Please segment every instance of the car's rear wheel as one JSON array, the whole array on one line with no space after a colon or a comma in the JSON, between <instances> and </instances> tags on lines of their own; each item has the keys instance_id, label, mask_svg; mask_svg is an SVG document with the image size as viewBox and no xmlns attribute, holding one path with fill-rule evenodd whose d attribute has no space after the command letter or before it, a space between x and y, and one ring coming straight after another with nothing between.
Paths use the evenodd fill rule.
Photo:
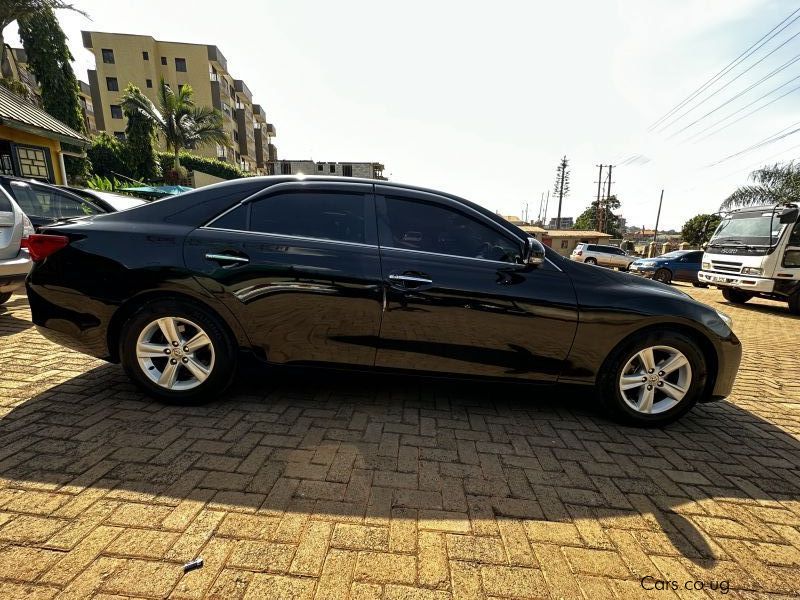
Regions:
<instances>
[{"instance_id":1,"label":"car's rear wheel","mask_svg":"<svg viewBox=\"0 0 800 600\"><path fill-rule=\"evenodd\" d=\"M663 268L659 268L655 273L653 277L654 280L667 284L669 284L672 280L672 274L670 270Z\"/></svg>"},{"instance_id":2,"label":"car's rear wheel","mask_svg":"<svg viewBox=\"0 0 800 600\"><path fill-rule=\"evenodd\" d=\"M5 293L0 293L0 305L4 304L6 302L11 298L12 294L13 293L7 292Z\"/></svg>"},{"instance_id":3,"label":"car's rear wheel","mask_svg":"<svg viewBox=\"0 0 800 600\"><path fill-rule=\"evenodd\" d=\"M235 343L223 322L212 312L198 305L172 300L163 300L145 304L126 323L121 334L120 353L122 363L129 376L149 394L172 403L198 403L215 398L228 387L235 373L237 353Z\"/></svg>"},{"instance_id":4,"label":"car's rear wheel","mask_svg":"<svg viewBox=\"0 0 800 600\"><path fill-rule=\"evenodd\" d=\"M754 297L752 293L751 293L733 288L723 287L722 290L723 297L729 302L736 304L744 304Z\"/></svg>"},{"instance_id":5,"label":"car's rear wheel","mask_svg":"<svg viewBox=\"0 0 800 600\"><path fill-rule=\"evenodd\" d=\"M587 257L584 262L588 264L591 264L595 265L597 264L597 260L596 259L592 257Z\"/></svg>"},{"instance_id":6,"label":"car's rear wheel","mask_svg":"<svg viewBox=\"0 0 800 600\"><path fill-rule=\"evenodd\" d=\"M694 287L701 288L708 288L708 284L706 283L701 282L697 281L692 282L692 284Z\"/></svg>"},{"instance_id":7,"label":"car's rear wheel","mask_svg":"<svg viewBox=\"0 0 800 600\"><path fill-rule=\"evenodd\" d=\"M645 426L662 426L680 418L694 406L704 392L707 376L707 366L702 351L692 339L680 333L665 331L652 331L636 337L616 350L606 363L599 379L599 386L603 402L616 417L629 423Z\"/></svg>"}]
</instances>

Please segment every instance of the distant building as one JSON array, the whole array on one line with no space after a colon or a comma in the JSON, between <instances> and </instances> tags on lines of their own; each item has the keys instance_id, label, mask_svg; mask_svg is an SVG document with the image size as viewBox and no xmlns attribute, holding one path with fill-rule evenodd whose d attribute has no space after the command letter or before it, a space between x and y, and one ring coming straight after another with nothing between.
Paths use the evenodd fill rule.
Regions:
<instances>
[{"instance_id":1,"label":"distant building","mask_svg":"<svg viewBox=\"0 0 800 600\"><path fill-rule=\"evenodd\" d=\"M554 217L550 219L548 226L549 229L572 229L574 226L574 217L561 217L560 226L558 223L558 218Z\"/></svg>"},{"instance_id":2,"label":"distant building","mask_svg":"<svg viewBox=\"0 0 800 600\"><path fill-rule=\"evenodd\" d=\"M229 148L222 145L200 147L193 151L200 155L225 161L236 165L245 171L266 172L271 153L278 158L272 140L275 136L275 129L267 120L263 109L253 102L253 94L243 80L234 78L228 69L227 60L216 45L159 41L148 35L134 35L106 32L82 31L83 45L94 54L96 69L88 71L90 92L97 129L124 138L126 122L120 103L126 85L133 82L153 103L158 104L158 85L161 78L175 91L188 84L193 88L195 105L217 108L223 115L223 127L229 139ZM259 155L263 166L259 167Z\"/></svg>"},{"instance_id":3,"label":"distant building","mask_svg":"<svg viewBox=\"0 0 800 600\"><path fill-rule=\"evenodd\" d=\"M367 178L367 179L388 180L383 174L384 165L377 162L321 162L309 160L275 160L270 163L269 173L275 175L318 175Z\"/></svg>"},{"instance_id":4,"label":"distant building","mask_svg":"<svg viewBox=\"0 0 800 600\"><path fill-rule=\"evenodd\" d=\"M79 80L79 101L86 129L89 134L97 134L97 128L91 94L91 90L88 83Z\"/></svg>"}]
</instances>

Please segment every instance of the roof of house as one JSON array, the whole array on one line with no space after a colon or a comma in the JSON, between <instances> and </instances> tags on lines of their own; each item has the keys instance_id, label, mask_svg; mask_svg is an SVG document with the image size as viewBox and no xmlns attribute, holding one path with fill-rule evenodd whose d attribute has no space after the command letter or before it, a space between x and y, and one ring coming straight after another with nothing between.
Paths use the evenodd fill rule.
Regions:
<instances>
[{"instance_id":1,"label":"roof of house","mask_svg":"<svg viewBox=\"0 0 800 600\"><path fill-rule=\"evenodd\" d=\"M611 238L613 235L590 230L579 230L564 229L560 230L548 230L546 234L550 237L577 237L600 238Z\"/></svg>"},{"instance_id":2,"label":"roof of house","mask_svg":"<svg viewBox=\"0 0 800 600\"><path fill-rule=\"evenodd\" d=\"M16 129L24 131L63 142L85 147L90 143L87 137L76 131L38 107L24 100L4 87L0 85L0 124Z\"/></svg>"},{"instance_id":3,"label":"roof of house","mask_svg":"<svg viewBox=\"0 0 800 600\"><path fill-rule=\"evenodd\" d=\"M519 227L524 231L534 233L545 233L548 231L547 230L541 227L533 225L523 225Z\"/></svg>"}]
</instances>

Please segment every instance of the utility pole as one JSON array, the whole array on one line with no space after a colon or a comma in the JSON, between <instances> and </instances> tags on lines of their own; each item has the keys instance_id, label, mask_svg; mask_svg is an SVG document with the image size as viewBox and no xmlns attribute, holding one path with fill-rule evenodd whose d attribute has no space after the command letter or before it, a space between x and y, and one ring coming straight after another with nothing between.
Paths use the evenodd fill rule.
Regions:
<instances>
[{"instance_id":1,"label":"utility pole","mask_svg":"<svg viewBox=\"0 0 800 600\"><path fill-rule=\"evenodd\" d=\"M657 242L658 227L660 218L660 214L663 200L664 190L662 188L661 192L658 209L656 222L653 241L654 243Z\"/></svg>"},{"instance_id":2,"label":"utility pole","mask_svg":"<svg viewBox=\"0 0 800 600\"><path fill-rule=\"evenodd\" d=\"M561 229L561 219L562 203L564 198L569 192L569 181L568 160L566 154L561 160L557 168L557 177L554 188L554 193L557 193L559 198L557 217L556 229Z\"/></svg>"},{"instance_id":3,"label":"utility pole","mask_svg":"<svg viewBox=\"0 0 800 600\"><path fill-rule=\"evenodd\" d=\"M595 219L596 227L599 226L600 221L601 201L601 197L602 177L604 165L600 164L602 165L598 165L599 169L597 193L596 202Z\"/></svg>"},{"instance_id":4,"label":"utility pole","mask_svg":"<svg viewBox=\"0 0 800 600\"><path fill-rule=\"evenodd\" d=\"M537 221L541 224L542 214L542 210L544 202L544 192L542 192L540 202Z\"/></svg>"},{"instance_id":5,"label":"utility pole","mask_svg":"<svg viewBox=\"0 0 800 600\"><path fill-rule=\"evenodd\" d=\"M607 222L607 215L608 203L611 195L612 173L613 165L607 165L608 170L607 175L607 188L605 198L600 201L600 216L598 224L598 229L601 233L605 233Z\"/></svg>"},{"instance_id":6,"label":"utility pole","mask_svg":"<svg viewBox=\"0 0 800 600\"><path fill-rule=\"evenodd\" d=\"M549 203L550 190L548 188L545 202L545 206L543 220L543 226L544 226L546 222Z\"/></svg>"}]
</instances>

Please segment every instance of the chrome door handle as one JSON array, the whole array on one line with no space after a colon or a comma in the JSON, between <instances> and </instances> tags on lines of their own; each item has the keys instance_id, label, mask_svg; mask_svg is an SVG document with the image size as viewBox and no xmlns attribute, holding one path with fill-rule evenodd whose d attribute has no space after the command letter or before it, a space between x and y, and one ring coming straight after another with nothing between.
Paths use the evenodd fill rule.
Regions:
<instances>
[{"instance_id":1,"label":"chrome door handle","mask_svg":"<svg viewBox=\"0 0 800 600\"><path fill-rule=\"evenodd\" d=\"M425 284L431 284L433 283L432 279L422 277L403 275L390 274L388 277L390 281L407 282L412 283L420 285Z\"/></svg>"},{"instance_id":2,"label":"chrome door handle","mask_svg":"<svg viewBox=\"0 0 800 600\"><path fill-rule=\"evenodd\" d=\"M233 262L242 264L246 264L250 262L248 258L234 255L226 254L221 254L207 253L204 257L208 260L220 262Z\"/></svg>"}]
</instances>

